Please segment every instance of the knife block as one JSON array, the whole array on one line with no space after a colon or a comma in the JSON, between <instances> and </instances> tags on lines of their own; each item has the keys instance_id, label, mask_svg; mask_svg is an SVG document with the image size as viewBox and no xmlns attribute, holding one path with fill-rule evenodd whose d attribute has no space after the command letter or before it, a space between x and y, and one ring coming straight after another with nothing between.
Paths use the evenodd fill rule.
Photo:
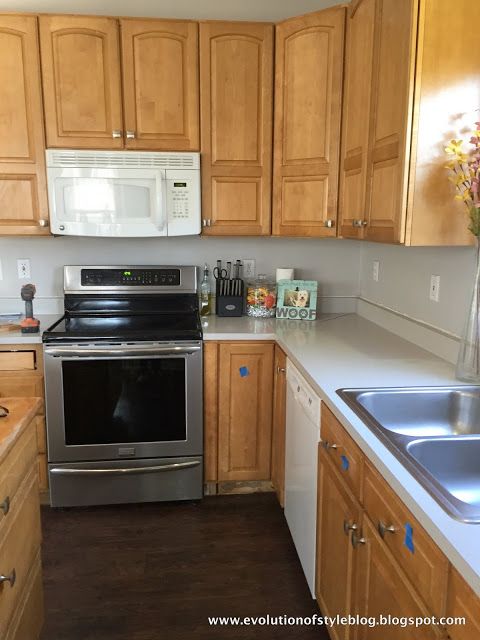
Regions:
<instances>
[{"instance_id":1,"label":"knife block","mask_svg":"<svg viewBox=\"0 0 480 640\"><path fill-rule=\"evenodd\" d=\"M220 317L238 317L243 315L244 309L244 282L241 281L240 295L220 295L220 281L217 279L216 288L216 315Z\"/></svg>"}]
</instances>

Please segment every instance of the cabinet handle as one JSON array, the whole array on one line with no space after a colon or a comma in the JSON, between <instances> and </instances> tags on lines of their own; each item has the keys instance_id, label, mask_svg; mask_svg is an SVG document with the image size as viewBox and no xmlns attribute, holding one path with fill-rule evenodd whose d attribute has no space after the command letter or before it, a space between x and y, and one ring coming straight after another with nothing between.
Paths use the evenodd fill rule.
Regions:
<instances>
[{"instance_id":1,"label":"cabinet handle","mask_svg":"<svg viewBox=\"0 0 480 640\"><path fill-rule=\"evenodd\" d=\"M123 134L122 130L113 130L112 133L112 138L121 138Z\"/></svg>"},{"instance_id":2,"label":"cabinet handle","mask_svg":"<svg viewBox=\"0 0 480 640\"><path fill-rule=\"evenodd\" d=\"M334 443L330 443L327 441L323 441L322 444L323 446L327 451L331 449L335 450L338 449L338 445Z\"/></svg>"},{"instance_id":3,"label":"cabinet handle","mask_svg":"<svg viewBox=\"0 0 480 640\"><path fill-rule=\"evenodd\" d=\"M366 539L362 536L358 536L354 530L352 533L351 540L352 546L355 550L359 544L366 544Z\"/></svg>"},{"instance_id":4,"label":"cabinet handle","mask_svg":"<svg viewBox=\"0 0 480 640\"><path fill-rule=\"evenodd\" d=\"M44 228L49 226L49 222L48 219L40 219L39 218L38 223L39 226Z\"/></svg>"},{"instance_id":5,"label":"cabinet handle","mask_svg":"<svg viewBox=\"0 0 480 640\"><path fill-rule=\"evenodd\" d=\"M136 135L134 131L128 130L126 132L126 138L129 139L135 139Z\"/></svg>"},{"instance_id":6,"label":"cabinet handle","mask_svg":"<svg viewBox=\"0 0 480 640\"><path fill-rule=\"evenodd\" d=\"M5 582L9 582L11 589L14 585L16 580L16 572L14 568L10 574L11 575L0 575L0 584Z\"/></svg>"},{"instance_id":7,"label":"cabinet handle","mask_svg":"<svg viewBox=\"0 0 480 640\"><path fill-rule=\"evenodd\" d=\"M358 228L362 228L366 226L367 226L367 221L362 219L355 219L353 220L352 221L352 226Z\"/></svg>"},{"instance_id":8,"label":"cabinet handle","mask_svg":"<svg viewBox=\"0 0 480 640\"><path fill-rule=\"evenodd\" d=\"M286 372L286 369L279 366L277 366L277 374L284 373Z\"/></svg>"},{"instance_id":9,"label":"cabinet handle","mask_svg":"<svg viewBox=\"0 0 480 640\"><path fill-rule=\"evenodd\" d=\"M344 534L348 536L350 531L355 531L359 528L358 527L355 523L351 524L346 520L344 520L343 526Z\"/></svg>"},{"instance_id":10,"label":"cabinet handle","mask_svg":"<svg viewBox=\"0 0 480 640\"><path fill-rule=\"evenodd\" d=\"M0 502L0 510L3 511L4 515L7 515L10 509L10 499L8 495L1 504Z\"/></svg>"},{"instance_id":11,"label":"cabinet handle","mask_svg":"<svg viewBox=\"0 0 480 640\"><path fill-rule=\"evenodd\" d=\"M210 227L211 225L211 219L203 219L202 224L203 227Z\"/></svg>"},{"instance_id":12,"label":"cabinet handle","mask_svg":"<svg viewBox=\"0 0 480 640\"><path fill-rule=\"evenodd\" d=\"M328 228L333 228L335 225L335 221L332 219L328 219L324 221L324 226Z\"/></svg>"},{"instance_id":13,"label":"cabinet handle","mask_svg":"<svg viewBox=\"0 0 480 640\"><path fill-rule=\"evenodd\" d=\"M387 525L383 522L379 520L377 528L379 533L382 538L383 539L384 539L387 532L392 533L392 534L396 532L396 528L392 525Z\"/></svg>"}]
</instances>

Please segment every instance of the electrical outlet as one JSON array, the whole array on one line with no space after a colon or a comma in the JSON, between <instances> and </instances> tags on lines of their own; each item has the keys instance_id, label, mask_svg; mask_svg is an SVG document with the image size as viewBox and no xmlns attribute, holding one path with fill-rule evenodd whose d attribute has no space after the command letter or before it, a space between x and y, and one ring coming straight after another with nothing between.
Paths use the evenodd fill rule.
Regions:
<instances>
[{"instance_id":1,"label":"electrical outlet","mask_svg":"<svg viewBox=\"0 0 480 640\"><path fill-rule=\"evenodd\" d=\"M255 263L255 259L244 259L242 260L243 266L243 271L242 269L243 277L246 279L254 278L255 276L256 268Z\"/></svg>"},{"instance_id":2,"label":"electrical outlet","mask_svg":"<svg viewBox=\"0 0 480 640\"><path fill-rule=\"evenodd\" d=\"M431 275L429 297L431 301L437 302L439 301L440 285L440 276L438 275Z\"/></svg>"},{"instance_id":3,"label":"electrical outlet","mask_svg":"<svg viewBox=\"0 0 480 640\"><path fill-rule=\"evenodd\" d=\"M18 279L29 279L31 275L30 264L30 260L28 259L18 259L17 262Z\"/></svg>"},{"instance_id":4,"label":"electrical outlet","mask_svg":"<svg viewBox=\"0 0 480 640\"><path fill-rule=\"evenodd\" d=\"M0 281L3 280L3 273L1 259L0 262Z\"/></svg>"},{"instance_id":5,"label":"electrical outlet","mask_svg":"<svg viewBox=\"0 0 480 640\"><path fill-rule=\"evenodd\" d=\"M372 266L372 277L375 282L379 282L379 277L380 263L378 260L374 260Z\"/></svg>"}]
</instances>

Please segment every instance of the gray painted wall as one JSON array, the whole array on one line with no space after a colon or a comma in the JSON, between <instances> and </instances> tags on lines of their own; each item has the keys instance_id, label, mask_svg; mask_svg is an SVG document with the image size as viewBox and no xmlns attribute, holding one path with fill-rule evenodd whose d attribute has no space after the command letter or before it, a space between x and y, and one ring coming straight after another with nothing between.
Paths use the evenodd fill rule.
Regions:
<instances>
[{"instance_id":1,"label":"gray painted wall","mask_svg":"<svg viewBox=\"0 0 480 640\"><path fill-rule=\"evenodd\" d=\"M119 16L136 16L193 19L243 20L275 21L328 7L340 2L333 0L135 0L0 0L0 11L95 14Z\"/></svg>"}]
</instances>

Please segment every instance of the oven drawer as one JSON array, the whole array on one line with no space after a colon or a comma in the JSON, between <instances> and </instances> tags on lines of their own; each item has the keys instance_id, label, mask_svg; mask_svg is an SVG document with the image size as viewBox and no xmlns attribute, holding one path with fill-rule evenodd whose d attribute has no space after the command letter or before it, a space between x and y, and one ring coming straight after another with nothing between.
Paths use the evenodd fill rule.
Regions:
<instances>
[{"instance_id":1,"label":"oven drawer","mask_svg":"<svg viewBox=\"0 0 480 640\"><path fill-rule=\"evenodd\" d=\"M49 464L50 498L52 507L85 506L110 504L202 499L203 495L203 456L194 457L137 459L137 460L108 461Z\"/></svg>"}]
</instances>

